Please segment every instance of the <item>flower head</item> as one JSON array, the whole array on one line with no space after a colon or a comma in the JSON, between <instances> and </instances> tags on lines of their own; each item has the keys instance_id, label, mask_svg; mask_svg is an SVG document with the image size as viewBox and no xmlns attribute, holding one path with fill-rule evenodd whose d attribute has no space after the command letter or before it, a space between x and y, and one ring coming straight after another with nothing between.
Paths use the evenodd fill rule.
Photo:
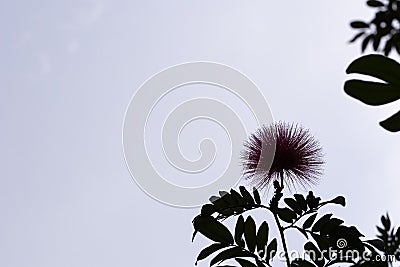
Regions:
<instances>
[{"instance_id":1,"label":"flower head","mask_svg":"<svg viewBox=\"0 0 400 267\"><path fill-rule=\"evenodd\" d=\"M269 186L276 180L281 181L290 187L299 184L304 188L317 182L322 174L322 166L324 162L322 158L322 148L317 140L311 135L309 131L296 124L292 124L281 122L277 122L268 126L264 126L250 136L248 141L244 144L245 148L242 153L243 174L245 179L248 180L258 188L262 189Z\"/></svg>"}]
</instances>

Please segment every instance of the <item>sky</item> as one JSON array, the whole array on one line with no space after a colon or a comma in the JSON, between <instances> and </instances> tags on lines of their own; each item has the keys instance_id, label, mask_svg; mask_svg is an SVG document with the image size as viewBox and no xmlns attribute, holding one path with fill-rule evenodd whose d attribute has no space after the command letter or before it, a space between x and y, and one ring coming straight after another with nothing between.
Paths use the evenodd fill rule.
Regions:
<instances>
[{"instance_id":1,"label":"sky","mask_svg":"<svg viewBox=\"0 0 400 267\"><path fill-rule=\"evenodd\" d=\"M373 236L381 215L388 211L395 223L399 224L398 204L400 137L382 129L377 123L400 109L397 102L384 107L368 107L345 95L343 89L348 64L360 55L360 45L346 43L354 34L348 24L354 18L368 19L373 15L363 1L276 1L109 1L17 1L0 1L0 120L2 127L0 142L1 171L0 186L0 266L14 267L57 266L192 266L200 249L210 243L200 236L192 243L192 220L200 208L176 208L158 202L143 192L132 178L125 163L122 141L122 128L125 112L132 96L147 79L167 67L186 62L197 61L217 62L239 70L257 84L267 100L275 119L300 123L311 131L323 146L326 163L323 179L313 190L326 200L342 194L347 198L347 208L334 208L336 215L351 225L358 225L367 236ZM227 162L225 153L230 150L223 138L225 133L211 122L197 122L182 133L182 151L189 158L198 158L197 141L206 136L214 137L220 149L212 172L188 181L184 174L171 175L170 181L187 185L199 185L212 181ZM159 113L150 117L149 152L155 165L167 174L171 174L160 154L159 128L168 109L177 105L186 97L198 96L189 90L178 90L160 102ZM239 115L248 118L248 111L229 93L210 86L203 89L205 94L230 104ZM257 214L258 223L263 217Z\"/></svg>"}]
</instances>

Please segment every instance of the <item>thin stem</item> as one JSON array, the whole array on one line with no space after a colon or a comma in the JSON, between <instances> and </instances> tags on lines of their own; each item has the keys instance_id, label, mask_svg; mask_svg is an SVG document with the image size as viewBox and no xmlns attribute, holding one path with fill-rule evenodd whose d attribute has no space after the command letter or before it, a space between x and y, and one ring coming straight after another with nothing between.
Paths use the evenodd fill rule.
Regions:
<instances>
[{"instance_id":1,"label":"thin stem","mask_svg":"<svg viewBox=\"0 0 400 267\"><path fill-rule=\"evenodd\" d=\"M317 209L313 210L310 210L304 213L297 218L296 218L294 222L291 223L291 224L284 227L283 226L283 230L287 230L287 229L295 227L297 222L301 220L303 217L314 213L317 212Z\"/></svg>"},{"instance_id":2,"label":"thin stem","mask_svg":"<svg viewBox=\"0 0 400 267\"><path fill-rule=\"evenodd\" d=\"M280 235L281 240L285 254L286 261L287 265L287 267L290 267L290 261L287 247L286 240L284 234L283 228L280 223L280 222L276 213L272 214L274 215L275 221L278 227L278 228Z\"/></svg>"},{"instance_id":3,"label":"thin stem","mask_svg":"<svg viewBox=\"0 0 400 267\"><path fill-rule=\"evenodd\" d=\"M276 212L273 212L274 218L279 230L281 240L285 255L287 267L290 267L290 262L288 250L284 233L284 229L281 224L278 217ZM283 191L284 185L283 177L283 173L280 173L281 188L281 192ZM278 201L278 203L280 199L279 197Z\"/></svg>"},{"instance_id":4,"label":"thin stem","mask_svg":"<svg viewBox=\"0 0 400 267\"><path fill-rule=\"evenodd\" d=\"M299 228L297 227L296 227L296 223L302 219L303 217L314 213L318 211L319 209L329 203L327 202L322 202L315 208L309 210L304 213L297 218L296 218L294 222L293 222L289 225L283 228L283 230L286 230L290 228Z\"/></svg>"}]
</instances>

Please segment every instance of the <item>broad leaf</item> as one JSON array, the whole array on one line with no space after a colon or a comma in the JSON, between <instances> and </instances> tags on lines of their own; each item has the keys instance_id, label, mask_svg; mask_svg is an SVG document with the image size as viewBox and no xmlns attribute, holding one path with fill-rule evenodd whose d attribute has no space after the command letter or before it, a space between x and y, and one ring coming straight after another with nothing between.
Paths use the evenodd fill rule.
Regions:
<instances>
[{"instance_id":1,"label":"broad leaf","mask_svg":"<svg viewBox=\"0 0 400 267\"><path fill-rule=\"evenodd\" d=\"M250 252L254 252L256 247L256 226L254 221L252 217L250 216L246 219L245 224L244 233L245 239L248 249Z\"/></svg>"},{"instance_id":2,"label":"broad leaf","mask_svg":"<svg viewBox=\"0 0 400 267\"><path fill-rule=\"evenodd\" d=\"M215 206L212 204L206 204L202 206L201 211L201 215L205 216L209 216L213 214L216 210Z\"/></svg>"},{"instance_id":3,"label":"broad leaf","mask_svg":"<svg viewBox=\"0 0 400 267\"><path fill-rule=\"evenodd\" d=\"M384 56L376 54L369 55L363 56L353 61L348 67L346 71L347 74L355 73L367 75L380 79L394 85L400 85L400 64L394 60Z\"/></svg>"},{"instance_id":4,"label":"broad leaf","mask_svg":"<svg viewBox=\"0 0 400 267\"><path fill-rule=\"evenodd\" d=\"M254 257L254 255L253 254L238 247L234 247L230 248L221 252L210 261L210 266L211 266L226 260L238 257Z\"/></svg>"},{"instance_id":5,"label":"broad leaf","mask_svg":"<svg viewBox=\"0 0 400 267\"><path fill-rule=\"evenodd\" d=\"M197 262L204 259L215 252L221 249L226 247L228 245L219 243L215 243L203 249L199 254L196 261L195 265L197 265Z\"/></svg>"},{"instance_id":6,"label":"broad leaf","mask_svg":"<svg viewBox=\"0 0 400 267\"><path fill-rule=\"evenodd\" d=\"M363 41L361 47L362 54L364 52L367 46L371 39L372 40L374 36L374 34L369 34L371 35L366 36Z\"/></svg>"},{"instance_id":7,"label":"broad leaf","mask_svg":"<svg viewBox=\"0 0 400 267\"><path fill-rule=\"evenodd\" d=\"M307 203L305 197L301 194L294 194L294 196L298 204L304 212L305 211L307 210Z\"/></svg>"},{"instance_id":8,"label":"broad leaf","mask_svg":"<svg viewBox=\"0 0 400 267\"><path fill-rule=\"evenodd\" d=\"M344 91L350 96L368 105L374 106L387 104L400 99L400 85L394 85L376 82L357 80L350 80L345 82Z\"/></svg>"},{"instance_id":9,"label":"broad leaf","mask_svg":"<svg viewBox=\"0 0 400 267\"><path fill-rule=\"evenodd\" d=\"M244 247L244 242L242 238L242 236L244 232L245 224L244 219L242 215L240 215L236 223L235 230L235 237L234 237L236 244L240 245L238 246Z\"/></svg>"},{"instance_id":10,"label":"broad leaf","mask_svg":"<svg viewBox=\"0 0 400 267\"><path fill-rule=\"evenodd\" d=\"M381 251L384 251L384 242L382 240L378 239L372 239L374 240L370 240L364 241L367 243L373 246Z\"/></svg>"},{"instance_id":11,"label":"broad leaf","mask_svg":"<svg viewBox=\"0 0 400 267\"><path fill-rule=\"evenodd\" d=\"M257 246L257 251L258 251L260 256L263 257L265 252L266 247L268 243L269 227L267 223L267 222L264 221L259 228L257 234L257 242L256 240Z\"/></svg>"},{"instance_id":12,"label":"broad leaf","mask_svg":"<svg viewBox=\"0 0 400 267\"><path fill-rule=\"evenodd\" d=\"M400 111L398 112L387 119L379 123L383 128L391 132L396 132L400 131Z\"/></svg>"},{"instance_id":13,"label":"broad leaf","mask_svg":"<svg viewBox=\"0 0 400 267\"><path fill-rule=\"evenodd\" d=\"M313 232L319 232L325 225L329 221L333 214L327 214L323 216L319 219L317 221L313 226L312 229Z\"/></svg>"},{"instance_id":14,"label":"broad leaf","mask_svg":"<svg viewBox=\"0 0 400 267\"><path fill-rule=\"evenodd\" d=\"M320 229L321 234L328 234L333 231L340 225L344 222L343 220L336 218L332 218L322 227L321 231Z\"/></svg>"},{"instance_id":15,"label":"broad leaf","mask_svg":"<svg viewBox=\"0 0 400 267\"><path fill-rule=\"evenodd\" d=\"M255 188L253 188L253 191L254 199L257 204L261 204L261 200L260 195L257 189Z\"/></svg>"},{"instance_id":16,"label":"broad leaf","mask_svg":"<svg viewBox=\"0 0 400 267\"><path fill-rule=\"evenodd\" d=\"M279 217L282 221L284 221L288 223L292 223L293 221L296 217L296 213L290 209L288 208L281 208L277 210L277 213Z\"/></svg>"},{"instance_id":17,"label":"broad leaf","mask_svg":"<svg viewBox=\"0 0 400 267\"><path fill-rule=\"evenodd\" d=\"M227 244L233 244L233 237L229 230L221 223L211 216L204 216L200 215L196 217L195 217L193 221L193 225L195 230L201 233L208 238L216 242Z\"/></svg>"},{"instance_id":18,"label":"broad leaf","mask_svg":"<svg viewBox=\"0 0 400 267\"><path fill-rule=\"evenodd\" d=\"M266 260L268 261L274 257L276 255L277 251L277 240L275 237L269 244L267 247L266 256Z\"/></svg>"},{"instance_id":19,"label":"broad leaf","mask_svg":"<svg viewBox=\"0 0 400 267\"><path fill-rule=\"evenodd\" d=\"M247 190L244 186L240 186L239 188L241 193L243 197L247 202L248 204L252 205L254 204L254 200L250 193Z\"/></svg>"},{"instance_id":20,"label":"broad leaf","mask_svg":"<svg viewBox=\"0 0 400 267\"><path fill-rule=\"evenodd\" d=\"M369 0L368 2L367 0L367 5L371 7L384 7L384 5L381 1L373 0Z\"/></svg>"},{"instance_id":21,"label":"broad leaf","mask_svg":"<svg viewBox=\"0 0 400 267\"><path fill-rule=\"evenodd\" d=\"M303 224L303 229L307 229L311 227L316 218L317 214L318 213L316 213L312 215L305 220Z\"/></svg>"},{"instance_id":22,"label":"broad leaf","mask_svg":"<svg viewBox=\"0 0 400 267\"><path fill-rule=\"evenodd\" d=\"M301 215L302 211L302 209L295 199L291 198L285 198L284 201L289 207L290 208L298 214Z\"/></svg>"},{"instance_id":23,"label":"broad leaf","mask_svg":"<svg viewBox=\"0 0 400 267\"><path fill-rule=\"evenodd\" d=\"M338 204L344 207L346 204L345 198L342 196L338 196L333 199L326 202L327 203Z\"/></svg>"}]
</instances>

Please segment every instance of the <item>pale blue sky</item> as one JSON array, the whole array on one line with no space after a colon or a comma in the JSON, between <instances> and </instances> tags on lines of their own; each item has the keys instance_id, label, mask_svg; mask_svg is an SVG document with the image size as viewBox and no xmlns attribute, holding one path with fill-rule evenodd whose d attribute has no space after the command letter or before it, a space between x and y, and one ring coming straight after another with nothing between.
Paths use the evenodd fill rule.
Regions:
<instances>
[{"instance_id":1,"label":"pale blue sky","mask_svg":"<svg viewBox=\"0 0 400 267\"><path fill-rule=\"evenodd\" d=\"M231 66L243 72L257 84L267 98L276 119L299 122L310 129L323 146L327 161L324 178L315 190L326 199L341 194L347 196L348 208L334 210L349 224L356 224L368 235L374 235L374 225L387 210L399 224L398 204L400 135L387 133L377 123L399 109L398 103L384 108L370 108L344 95L345 67L360 54L359 45L346 44L353 34L347 23L354 18L369 18L372 14L362 1L250 1L1 1L0 6L0 120L2 127L0 143L1 176L0 183L0 266L14 267L95 266L193 266L196 255L207 242L199 238L193 245L190 241L192 232L191 221L199 209L179 209L160 204L143 193L133 181L125 165L122 149L122 123L125 110L133 94L146 79L168 66L195 60L213 61ZM192 138L188 130L187 142Z\"/></svg>"}]
</instances>

